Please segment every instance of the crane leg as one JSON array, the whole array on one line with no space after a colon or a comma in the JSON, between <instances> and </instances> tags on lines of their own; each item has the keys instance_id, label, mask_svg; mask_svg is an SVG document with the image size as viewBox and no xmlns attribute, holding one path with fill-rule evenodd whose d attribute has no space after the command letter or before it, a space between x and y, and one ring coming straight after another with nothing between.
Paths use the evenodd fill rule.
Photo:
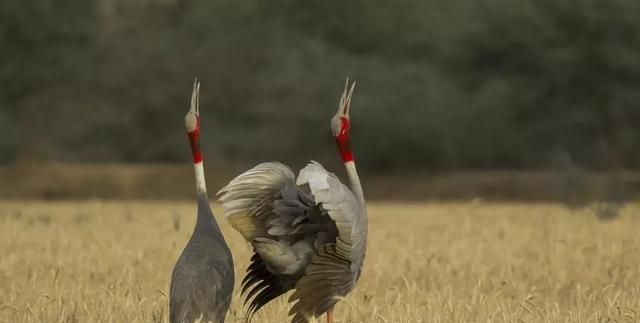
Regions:
<instances>
[{"instance_id":1,"label":"crane leg","mask_svg":"<svg viewBox=\"0 0 640 323\"><path fill-rule=\"evenodd\" d=\"M333 318L333 307L332 307L327 311L326 316L327 314L327 323L334 323Z\"/></svg>"}]
</instances>

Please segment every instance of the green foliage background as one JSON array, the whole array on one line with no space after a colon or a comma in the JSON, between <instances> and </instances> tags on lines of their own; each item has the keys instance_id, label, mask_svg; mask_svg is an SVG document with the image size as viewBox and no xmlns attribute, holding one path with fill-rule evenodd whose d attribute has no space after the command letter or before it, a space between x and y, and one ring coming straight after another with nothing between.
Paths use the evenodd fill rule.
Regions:
<instances>
[{"instance_id":1,"label":"green foliage background","mask_svg":"<svg viewBox=\"0 0 640 323\"><path fill-rule=\"evenodd\" d=\"M47 0L25 1L9 0L0 2L0 159L4 163L24 160L150 162L188 160L181 116L186 112L193 76L202 79L203 139L207 156L232 161L252 162L277 159L299 163L309 159L329 161L338 160L329 135L329 119L334 112L346 75L359 81L352 109L354 145L362 169L381 172L466 169L527 169L571 166L595 170L618 168L640 168L640 2L634 0L482 0L310 1L154 0Z\"/></svg>"}]
</instances>

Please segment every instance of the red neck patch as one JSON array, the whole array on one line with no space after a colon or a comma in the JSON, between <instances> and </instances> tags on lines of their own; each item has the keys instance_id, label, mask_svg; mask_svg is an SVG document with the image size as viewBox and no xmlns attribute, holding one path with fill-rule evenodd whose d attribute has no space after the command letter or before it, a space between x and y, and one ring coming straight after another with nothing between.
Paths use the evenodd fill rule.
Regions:
<instances>
[{"instance_id":1,"label":"red neck patch","mask_svg":"<svg viewBox=\"0 0 640 323\"><path fill-rule=\"evenodd\" d=\"M203 159L200 147L199 137L200 131L200 121L198 117L197 121L196 126L194 130L187 132L191 148L193 160L194 164L202 162Z\"/></svg>"},{"instance_id":2,"label":"red neck patch","mask_svg":"<svg viewBox=\"0 0 640 323\"><path fill-rule=\"evenodd\" d=\"M344 117L340 117L341 127L340 125L340 130L339 134L335 137L342 159L344 163L354 160L352 151L351 147L350 136L350 120Z\"/></svg>"}]
</instances>

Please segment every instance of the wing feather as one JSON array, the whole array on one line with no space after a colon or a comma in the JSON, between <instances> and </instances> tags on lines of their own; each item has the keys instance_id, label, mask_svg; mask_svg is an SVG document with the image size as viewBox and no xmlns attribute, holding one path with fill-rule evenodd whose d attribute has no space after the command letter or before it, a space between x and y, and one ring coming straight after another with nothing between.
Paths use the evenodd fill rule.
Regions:
<instances>
[{"instance_id":1,"label":"wing feather","mask_svg":"<svg viewBox=\"0 0 640 323\"><path fill-rule=\"evenodd\" d=\"M288 291L292 287L286 281L268 271L265 264L262 259L257 253L252 258L252 262L247 271L247 274L242 284L242 294L245 295L245 305L250 301L248 312L249 321L257 311L272 300Z\"/></svg>"},{"instance_id":2,"label":"wing feather","mask_svg":"<svg viewBox=\"0 0 640 323\"><path fill-rule=\"evenodd\" d=\"M319 204L327 212L329 216L335 223L338 233L336 240L336 255L341 258L350 260L352 264L352 269L355 270L361 265L366 248L366 239L367 225L364 207L357 200L349 188L342 184L338 178L333 174L325 170L319 163L312 161L306 167L301 170L297 180L297 185L308 184L316 204Z\"/></svg>"},{"instance_id":3,"label":"wing feather","mask_svg":"<svg viewBox=\"0 0 640 323\"><path fill-rule=\"evenodd\" d=\"M307 267L305 275L300 279L296 285L296 289L289 299L289 302L295 302L288 315L294 314L293 322L307 322L306 318L317 317L321 315L338 302L339 298L345 296L354 287L357 276L351 269L351 263L337 256L332 244L327 244L312 258L311 262Z\"/></svg>"},{"instance_id":4,"label":"wing feather","mask_svg":"<svg viewBox=\"0 0 640 323\"><path fill-rule=\"evenodd\" d=\"M262 307L275 298L292 289L304 270L313 252L313 243L305 238L303 234L314 229L307 216L307 209L314 206L313 201L296 187L294 175L286 165L275 162L261 164L237 176L218 192L219 199L224 209L224 214L230 223L254 248L254 254L242 284L242 293L248 306L248 316L249 320Z\"/></svg>"},{"instance_id":5,"label":"wing feather","mask_svg":"<svg viewBox=\"0 0 640 323\"><path fill-rule=\"evenodd\" d=\"M352 192L333 174L328 172L318 163L312 162L302 169L296 183L291 170L283 164L273 162L261 164L238 176L218 192L225 214L231 225L253 245L255 253L242 284L242 291L248 304L249 319L262 307L270 301L295 287L295 291L288 300L294 303L289 314L294 316L292 322L307 322L308 318L322 315L342 297L352 290L358 277L366 247L366 216L364 208L356 199ZM309 184L311 195L304 194L296 185Z\"/></svg>"},{"instance_id":6,"label":"wing feather","mask_svg":"<svg viewBox=\"0 0 640 323\"><path fill-rule=\"evenodd\" d=\"M304 275L296 284L294 293L289 297L289 302L295 302L288 314L294 315L292 322L297 323L307 322L309 318L321 315L337 303L339 298L344 296L353 289L357 280L366 249L366 240L367 224L364 206L359 203L351 191L333 174L328 172L319 164L313 161L300 171L297 181L297 185L308 184L315 203L323 209L335 224L337 233L333 240L326 241L318 246L316 251L307 267Z\"/></svg>"},{"instance_id":7,"label":"wing feather","mask_svg":"<svg viewBox=\"0 0 640 323\"><path fill-rule=\"evenodd\" d=\"M219 200L223 207L225 216L229 222L249 243L256 237L265 237L269 236L266 220L273 212L273 206L278 194L288 185L294 182L294 175L286 165L276 162L266 162L258 165L235 178L218 192Z\"/></svg>"}]
</instances>

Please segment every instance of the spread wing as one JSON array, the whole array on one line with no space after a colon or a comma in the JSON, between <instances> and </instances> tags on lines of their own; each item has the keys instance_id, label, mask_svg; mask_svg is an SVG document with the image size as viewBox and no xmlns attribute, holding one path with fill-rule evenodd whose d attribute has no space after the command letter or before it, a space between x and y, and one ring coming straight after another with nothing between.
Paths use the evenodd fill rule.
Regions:
<instances>
[{"instance_id":1,"label":"spread wing","mask_svg":"<svg viewBox=\"0 0 640 323\"><path fill-rule=\"evenodd\" d=\"M296 301L290 313L294 315L293 322L306 322L308 317L321 315L337 302L337 298L345 295L352 290L358 277L366 246L366 217L363 209L350 190L319 164L312 162L301 171L297 184L309 184L313 199L297 187L291 170L283 164L271 162L261 164L238 176L218 192L226 216L230 223L253 246L254 254L242 284L242 290L246 295L245 302L250 301L249 310L250 317L268 302L294 288L296 292L292 294L290 301Z\"/></svg>"},{"instance_id":2,"label":"spread wing","mask_svg":"<svg viewBox=\"0 0 640 323\"><path fill-rule=\"evenodd\" d=\"M246 240L250 242L257 237L268 237L267 218L273 214L273 205L279 193L288 185L294 182L294 175L288 167L280 163L274 162L260 164L233 179L217 193L219 200L223 207L225 216L229 222Z\"/></svg>"},{"instance_id":3,"label":"spread wing","mask_svg":"<svg viewBox=\"0 0 640 323\"><path fill-rule=\"evenodd\" d=\"M303 273L315 249L316 241L332 239L338 232L330 218L317 207L309 196L297 188L294 181L294 175L286 165L275 162L261 164L238 176L218 192L226 216L231 225L253 246L254 254L242 284L242 292L246 294L245 303L251 300L249 307L250 316L270 301L292 289Z\"/></svg>"},{"instance_id":4,"label":"spread wing","mask_svg":"<svg viewBox=\"0 0 640 323\"><path fill-rule=\"evenodd\" d=\"M316 317L324 313L338 301L338 297L344 296L353 289L359 276L366 249L367 224L364 206L359 203L351 191L333 174L328 172L319 164L311 161L300 173L297 184L308 184L316 204L326 211L337 227L337 234L335 242L326 243L317 249L306 269L304 276L298 281L295 287L296 291L291 295L289 302L296 302L289 314L294 315L293 323L306 322L309 317Z\"/></svg>"}]
</instances>

